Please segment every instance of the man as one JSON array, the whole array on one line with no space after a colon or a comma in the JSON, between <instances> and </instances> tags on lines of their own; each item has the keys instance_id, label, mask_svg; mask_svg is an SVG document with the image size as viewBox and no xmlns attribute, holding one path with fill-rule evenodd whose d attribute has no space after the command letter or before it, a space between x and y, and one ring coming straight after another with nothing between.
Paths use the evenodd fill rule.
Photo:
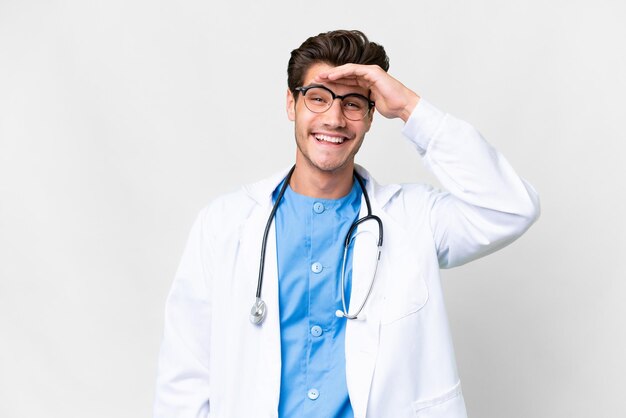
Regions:
<instances>
[{"instance_id":1,"label":"man","mask_svg":"<svg viewBox=\"0 0 626 418\"><path fill-rule=\"evenodd\" d=\"M456 266L499 249L520 236L538 218L538 195L471 126L440 111L386 73L389 64L384 49L357 31L334 31L311 37L292 53L288 68L287 115L294 123L297 148L294 169L246 187L242 191L218 198L198 216L167 302L164 338L160 358L155 409L155 417L447 417L466 417L439 280L439 268ZM447 190L442 192L425 185L378 185L364 168L354 165L354 158L372 122L374 109L386 118L401 118L405 123L403 131Z\"/></svg>"}]
</instances>

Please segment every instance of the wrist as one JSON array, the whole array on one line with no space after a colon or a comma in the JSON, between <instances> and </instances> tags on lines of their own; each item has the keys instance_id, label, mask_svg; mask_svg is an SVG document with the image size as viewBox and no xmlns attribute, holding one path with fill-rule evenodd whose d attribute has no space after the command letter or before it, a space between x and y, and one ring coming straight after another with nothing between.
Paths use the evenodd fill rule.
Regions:
<instances>
[{"instance_id":1,"label":"wrist","mask_svg":"<svg viewBox=\"0 0 626 418\"><path fill-rule=\"evenodd\" d=\"M407 103L400 113L399 117L403 120L404 123L406 123L417 105L420 99L420 96L415 93L411 91Z\"/></svg>"}]
</instances>

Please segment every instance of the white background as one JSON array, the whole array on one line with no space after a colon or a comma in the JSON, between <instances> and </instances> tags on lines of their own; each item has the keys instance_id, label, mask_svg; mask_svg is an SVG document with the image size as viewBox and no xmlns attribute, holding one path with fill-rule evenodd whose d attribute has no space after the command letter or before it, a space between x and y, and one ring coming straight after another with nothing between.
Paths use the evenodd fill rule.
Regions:
<instances>
[{"instance_id":1,"label":"white background","mask_svg":"<svg viewBox=\"0 0 626 418\"><path fill-rule=\"evenodd\" d=\"M213 197L291 165L295 153L292 128L285 115L286 67L290 51L311 35L337 28L359 28L385 47L391 59L391 73L437 106L475 125L541 193L543 217L524 237L506 249L464 267L444 272L444 286L469 416L487 418L623 417L626 410L623 375L626 371L625 285L624 120L626 113L626 9L624 1L456 1L368 2L358 1L272 2L255 1L222 3L164 0L56 1L0 0L0 417L149 417L151 410L165 299L194 216ZM358 159L382 182L434 181L423 169L416 152L401 138L401 120L387 121L378 115Z\"/></svg>"}]
</instances>

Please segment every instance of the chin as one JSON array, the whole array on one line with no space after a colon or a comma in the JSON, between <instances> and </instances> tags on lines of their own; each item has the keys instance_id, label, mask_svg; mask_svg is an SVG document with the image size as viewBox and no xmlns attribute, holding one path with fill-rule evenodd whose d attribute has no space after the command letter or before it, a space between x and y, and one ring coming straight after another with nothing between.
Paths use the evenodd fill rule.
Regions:
<instances>
[{"instance_id":1,"label":"chin","mask_svg":"<svg viewBox=\"0 0 626 418\"><path fill-rule=\"evenodd\" d=\"M346 168L349 164L346 162L316 162L318 163L313 162L312 165L319 170L328 173L333 173L341 170Z\"/></svg>"}]
</instances>

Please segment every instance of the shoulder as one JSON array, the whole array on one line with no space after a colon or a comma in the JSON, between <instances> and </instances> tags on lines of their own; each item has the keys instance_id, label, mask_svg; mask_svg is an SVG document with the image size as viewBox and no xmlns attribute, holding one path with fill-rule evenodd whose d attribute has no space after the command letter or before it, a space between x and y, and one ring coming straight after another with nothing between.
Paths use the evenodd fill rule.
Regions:
<instances>
[{"instance_id":1,"label":"shoulder","mask_svg":"<svg viewBox=\"0 0 626 418\"><path fill-rule=\"evenodd\" d=\"M370 194L375 196L376 206L390 218L403 227L409 229L416 225L428 220L433 204L445 193L429 184L423 183L396 183L381 185L377 183L370 177L371 183L370 190Z\"/></svg>"},{"instance_id":2,"label":"shoulder","mask_svg":"<svg viewBox=\"0 0 626 418\"><path fill-rule=\"evenodd\" d=\"M198 220L201 224L205 234L214 236L220 232L235 228L246 220L257 204L246 192L243 187L236 191L218 196L212 199L200 212L198 216Z\"/></svg>"},{"instance_id":3,"label":"shoulder","mask_svg":"<svg viewBox=\"0 0 626 418\"><path fill-rule=\"evenodd\" d=\"M267 178L242 186L236 191L218 196L213 199L200 211L199 218L206 229L213 231L220 231L227 230L239 225L247 220L255 210L266 208L271 204L271 197L273 192L285 175L282 171Z\"/></svg>"},{"instance_id":4,"label":"shoulder","mask_svg":"<svg viewBox=\"0 0 626 418\"><path fill-rule=\"evenodd\" d=\"M399 185L400 189L399 195L404 202L411 205L418 205L429 204L440 195L442 191L429 184L423 183L406 183Z\"/></svg>"},{"instance_id":5,"label":"shoulder","mask_svg":"<svg viewBox=\"0 0 626 418\"><path fill-rule=\"evenodd\" d=\"M441 196L442 192L431 185L423 183L407 183L394 185L398 188L396 192L384 208L389 214L404 217L410 216L413 217L417 213L421 212L425 213L429 211L435 201Z\"/></svg>"},{"instance_id":6,"label":"shoulder","mask_svg":"<svg viewBox=\"0 0 626 418\"><path fill-rule=\"evenodd\" d=\"M378 206L386 210L403 207L413 210L418 206L422 206L425 204L429 204L442 192L431 185L424 183L402 183L380 184L363 168L359 166L359 172L367 179L367 187L369 194L374 196Z\"/></svg>"},{"instance_id":7,"label":"shoulder","mask_svg":"<svg viewBox=\"0 0 626 418\"><path fill-rule=\"evenodd\" d=\"M236 191L221 195L214 198L201 210L201 215L205 217L214 216L222 216L230 218L236 218L244 215L257 203L246 192L244 187L242 187Z\"/></svg>"}]
</instances>

